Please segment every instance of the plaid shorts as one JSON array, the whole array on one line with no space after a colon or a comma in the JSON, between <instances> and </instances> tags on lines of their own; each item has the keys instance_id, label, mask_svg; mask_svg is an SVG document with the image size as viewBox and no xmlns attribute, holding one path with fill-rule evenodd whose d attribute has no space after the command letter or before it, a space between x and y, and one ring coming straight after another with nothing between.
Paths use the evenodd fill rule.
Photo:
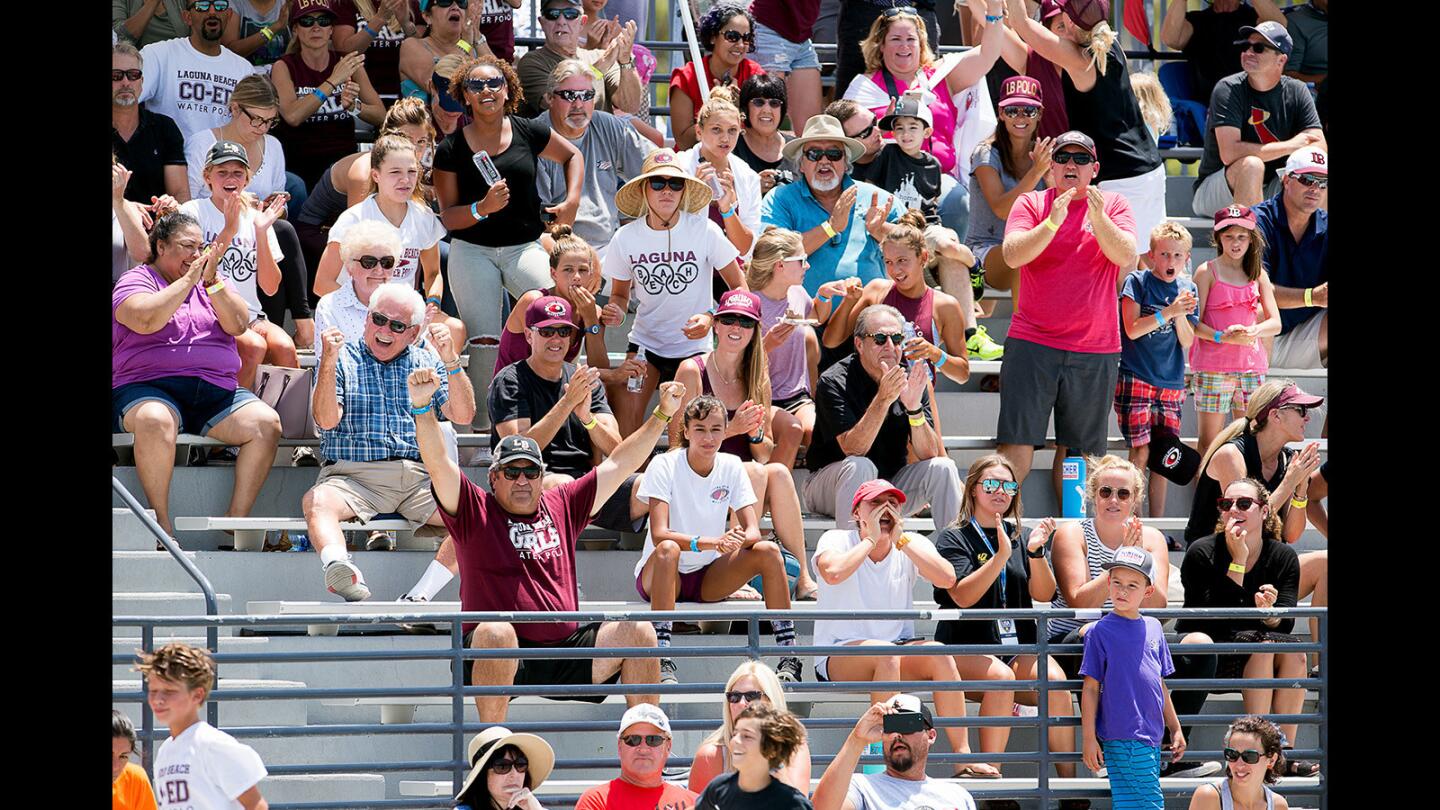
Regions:
<instances>
[{"instance_id":1,"label":"plaid shorts","mask_svg":"<svg viewBox=\"0 0 1440 810\"><path fill-rule=\"evenodd\" d=\"M1192 376L1197 412L1229 414L1232 410L1244 410L1248 405L1248 396L1264 383L1265 374L1255 372L1213 372L1195 371Z\"/></svg>"},{"instance_id":2,"label":"plaid shorts","mask_svg":"<svg viewBox=\"0 0 1440 810\"><path fill-rule=\"evenodd\" d=\"M1137 377L1122 372L1116 386L1114 405L1121 433L1129 448L1150 444L1151 427L1158 424L1178 436L1181 430L1181 409L1186 390L1160 388L1153 386Z\"/></svg>"}]
</instances>

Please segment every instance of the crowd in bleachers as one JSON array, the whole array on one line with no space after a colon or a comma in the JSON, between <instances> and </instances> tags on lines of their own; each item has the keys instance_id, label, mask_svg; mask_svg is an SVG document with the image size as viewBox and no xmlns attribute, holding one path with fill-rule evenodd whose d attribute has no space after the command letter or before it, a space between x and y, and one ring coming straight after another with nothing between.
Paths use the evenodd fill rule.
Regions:
<instances>
[{"instance_id":1,"label":"crowd in bleachers","mask_svg":"<svg viewBox=\"0 0 1440 810\"><path fill-rule=\"evenodd\" d=\"M834 92L826 89L811 32L826 3L720 0L696 17L700 62L676 55L665 118L651 113L652 54L633 2L535 0L543 43L516 48L519 0L114 0L112 72L112 431L134 434L135 465L147 501L170 532L169 491L180 433L219 439L210 457L235 464L229 517L249 515L285 433L317 427L319 447L297 447L289 463L320 468L300 507L329 592L354 602L372 596L340 524L395 512L444 541L404 601L429 602L455 576L465 611L579 611L577 541L587 526L646 536L634 570L637 600L663 611L682 603L753 599L777 610L814 599L820 608L908 610L921 577L942 606L1111 608L1104 621L1050 622L1051 642L1085 644L1082 657L907 655L909 645L1034 643L1034 621L942 622L930 641L904 621L816 621L813 643L875 647L875 655L816 657L816 680L934 680L934 717L964 717L966 696L941 682L1085 677L1083 694L1050 693L1052 715L1082 714L1085 764L1108 767L1116 797L1158 798L1158 775L1209 775L1221 764L1185 761L1180 715L1199 713L1206 691L1165 692L1161 677L1305 677L1305 654L1207 655L1209 642L1295 641L1290 620L1187 621L1167 637L1137 610L1168 605L1169 551L1186 551L1179 577L1185 606L1264 607L1327 603L1328 553L1292 549L1309 524L1325 533L1326 470L1305 426L1324 400L1269 372L1328 365L1327 3L1169 2L1158 39L1187 57L1152 75L1124 50L1106 0L960 0L945 18L973 48L941 58L935 3L840 2ZM803 726L786 711L781 684L804 680L804 661L790 655L731 677L722 728L699 753L688 791L660 783L671 731L654 695L629 695L618 737L622 777L582 798L580 808L895 807L916 797L969 807L963 789L925 777L925 755L938 733L929 705L881 691L813 791ZM545 740L495 726L471 742L472 770L457 802L532 810L555 757ZM1273 775L1312 776L1318 764L1285 759L1298 731L1248 717L1230 728L1229 778L1196 793L1195 808L1259 799ZM474 660L466 684L675 683L670 658ZM466 624L467 647L670 647L670 622ZM996 451L962 470L947 451L937 390L971 381L971 361L1001 360ZM1056 500L1065 458L1087 456L1089 519L1022 514L1020 488L1046 444L1053 444ZM1167 211L1165 141L1185 136L1202 142L1190 229ZM300 424L286 424L256 381L266 367L297 369L313 355L311 407ZM1167 485L1194 483L1195 495L1183 543L1143 523L1164 514ZM1303 689L1246 689L1246 714L1297 713ZM185 697L208 690L203 664L181 655L181 670L146 665ZM1007 716L1034 694L978 692L981 716ZM987 329L997 291L1009 291L1014 309L1002 346ZM885 774L851 776L865 745L883 740ZM504 723L507 697L475 697L482 722ZM805 514L835 519L812 553L805 545ZM1192 269L1193 230L1210 230L1215 255ZM980 752L1004 752L1009 728L980 729ZM1193 394L1199 444L1179 438L1187 394ZM1143 648L1142 677L1104 667ZM905 531L905 518L929 509L934 535ZM456 433L490 432L489 448L460 450ZM966 728L944 725L952 751L971 751ZM996 778L999 764L969 763L955 776ZM1051 750L1077 751L1072 730L1055 728ZM773 621L776 644L797 644L793 622ZM628 347L613 357L605 336L618 328ZM373 532L366 549L394 548L394 537ZM1107 453L1116 426L1129 460Z\"/></svg>"}]
</instances>

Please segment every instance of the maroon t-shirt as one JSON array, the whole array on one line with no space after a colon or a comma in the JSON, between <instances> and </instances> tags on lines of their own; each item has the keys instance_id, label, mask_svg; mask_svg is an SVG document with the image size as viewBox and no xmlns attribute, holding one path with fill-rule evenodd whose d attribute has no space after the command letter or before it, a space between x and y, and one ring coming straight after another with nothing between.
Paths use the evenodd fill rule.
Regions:
<instances>
[{"instance_id":1,"label":"maroon t-shirt","mask_svg":"<svg viewBox=\"0 0 1440 810\"><path fill-rule=\"evenodd\" d=\"M814 25L819 15L820 0L753 0L750 11L755 20L780 34L785 39L798 44L811 39Z\"/></svg>"},{"instance_id":2,"label":"maroon t-shirt","mask_svg":"<svg viewBox=\"0 0 1440 810\"><path fill-rule=\"evenodd\" d=\"M588 523L596 492L596 474L594 469L577 480L542 493L539 507L534 515L518 516L506 512L495 498L462 475L457 514L449 515L444 508L437 510L456 544L461 583L461 603L463 611L535 611L572 612L578 610L578 584L575 549L579 536ZM575 622L541 624L514 623L517 637L540 643L551 643L566 638L579 627ZM466 622L462 631L469 633L476 623Z\"/></svg>"},{"instance_id":3,"label":"maroon t-shirt","mask_svg":"<svg viewBox=\"0 0 1440 810\"><path fill-rule=\"evenodd\" d=\"M314 188L320 177L335 161L355 151L355 120L340 104L339 92L329 96L320 107L296 128L283 123L273 132L283 146L287 170L299 175L309 188ZM306 66L299 51L286 54L278 61L288 68L297 96L307 95L328 80L342 54L332 50L325 68L318 71Z\"/></svg>"},{"instance_id":4,"label":"maroon t-shirt","mask_svg":"<svg viewBox=\"0 0 1440 810\"><path fill-rule=\"evenodd\" d=\"M400 86L399 57L400 47L405 38L403 30L392 30L388 24L381 27L365 52L365 71L379 95L398 95ZM359 31L366 23L365 19L359 15L353 0L337 0L334 4L336 12L336 25L352 25ZM421 14L418 0L410 0L411 21L419 25L424 26L424 19ZM374 1L373 5L380 7L379 0Z\"/></svg>"},{"instance_id":5,"label":"maroon t-shirt","mask_svg":"<svg viewBox=\"0 0 1440 810\"><path fill-rule=\"evenodd\" d=\"M489 47L496 56L509 62L514 62L514 40L513 17L514 9L504 0L484 0L484 6L479 25ZM472 0L472 2L479 2L482 0Z\"/></svg>"}]
</instances>

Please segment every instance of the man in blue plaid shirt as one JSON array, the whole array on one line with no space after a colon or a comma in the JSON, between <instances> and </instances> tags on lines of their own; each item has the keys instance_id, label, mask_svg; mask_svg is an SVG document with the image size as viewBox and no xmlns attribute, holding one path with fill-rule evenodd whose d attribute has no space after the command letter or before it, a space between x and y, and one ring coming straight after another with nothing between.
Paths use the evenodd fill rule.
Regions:
<instances>
[{"instance_id":1,"label":"man in blue plaid shirt","mask_svg":"<svg viewBox=\"0 0 1440 810\"><path fill-rule=\"evenodd\" d=\"M418 292L401 284L385 283L371 295L362 339L348 342L339 328L326 329L319 340L321 354L313 398L314 420L322 432L321 451L326 460L316 483L302 501L311 543L321 558L327 590L353 602L371 596L362 574L348 556L339 523L354 518L369 522L376 514L397 512L414 523L442 527L431 492L430 479L421 461L415 431L415 415L436 409L452 422L468 425L475 415L475 398L470 382L463 373L447 327L430 324L428 349L417 345L426 308ZM442 382L424 408L412 407L406 380L414 368L432 367Z\"/></svg>"}]
</instances>

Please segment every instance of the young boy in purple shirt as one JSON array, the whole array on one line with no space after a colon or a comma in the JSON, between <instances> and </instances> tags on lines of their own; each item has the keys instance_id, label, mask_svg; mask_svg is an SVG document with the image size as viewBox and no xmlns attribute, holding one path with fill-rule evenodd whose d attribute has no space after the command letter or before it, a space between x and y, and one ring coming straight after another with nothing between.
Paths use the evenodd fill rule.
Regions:
<instances>
[{"instance_id":1,"label":"young boy in purple shirt","mask_svg":"<svg viewBox=\"0 0 1440 810\"><path fill-rule=\"evenodd\" d=\"M1109 589L1114 610L1089 627L1084 639L1084 653L1080 671L1084 678L1082 701L1083 761L1094 772L1107 767L1114 810L1163 810L1164 802L1159 783L1161 748L1165 727L1171 731L1172 760L1179 761L1187 745L1163 678L1175 670L1160 623L1154 618L1140 616L1139 605L1153 590L1153 558L1141 546L1122 546L1102 568L1110 570Z\"/></svg>"}]
</instances>

